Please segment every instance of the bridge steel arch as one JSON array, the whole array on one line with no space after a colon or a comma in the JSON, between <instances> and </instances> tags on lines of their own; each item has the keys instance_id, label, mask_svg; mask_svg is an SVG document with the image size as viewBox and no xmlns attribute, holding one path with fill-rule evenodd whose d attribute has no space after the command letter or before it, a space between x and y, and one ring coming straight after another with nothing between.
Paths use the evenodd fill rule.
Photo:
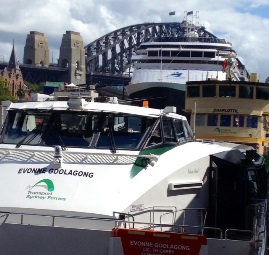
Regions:
<instances>
[{"instance_id":1,"label":"bridge steel arch","mask_svg":"<svg viewBox=\"0 0 269 255\"><path fill-rule=\"evenodd\" d=\"M180 37L184 32L185 26L182 26L184 22L148 23L138 24L125 27L119 29L109 33L99 38L85 46L86 58L86 64L87 80L91 80L93 76L98 77L96 76L102 77L106 76L113 77L130 78L131 57L135 52L136 49L141 43L149 41L156 37L163 38L167 41L168 39L175 40L175 38ZM207 35L212 38L216 38L213 34L209 33L203 26L199 29L205 36Z\"/></svg>"}]
</instances>

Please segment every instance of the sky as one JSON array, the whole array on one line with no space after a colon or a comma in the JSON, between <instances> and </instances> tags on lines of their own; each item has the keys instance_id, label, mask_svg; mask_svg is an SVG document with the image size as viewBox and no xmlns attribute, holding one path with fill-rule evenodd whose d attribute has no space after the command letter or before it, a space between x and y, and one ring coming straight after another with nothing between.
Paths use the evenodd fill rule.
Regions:
<instances>
[{"instance_id":1,"label":"sky","mask_svg":"<svg viewBox=\"0 0 269 255\"><path fill-rule=\"evenodd\" d=\"M82 35L85 46L95 40L108 33L126 26L134 25L149 22L181 22L187 11L197 12L197 20L200 25L204 25L207 30L220 38L231 42L240 59L246 67L249 73L258 73L259 81L264 82L269 75L269 0L226 0L222 1L212 0L149 0L52 0L9 0L7 4L1 5L0 12L0 62L9 60L12 48L13 40L18 62L23 63L23 53L27 35L32 31L37 31L43 33L48 38L48 42L50 54L50 62L57 63L62 37L67 31L73 31L78 32ZM169 16L171 11L175 11L175 15Z\"/></svg>"}]
</instances>

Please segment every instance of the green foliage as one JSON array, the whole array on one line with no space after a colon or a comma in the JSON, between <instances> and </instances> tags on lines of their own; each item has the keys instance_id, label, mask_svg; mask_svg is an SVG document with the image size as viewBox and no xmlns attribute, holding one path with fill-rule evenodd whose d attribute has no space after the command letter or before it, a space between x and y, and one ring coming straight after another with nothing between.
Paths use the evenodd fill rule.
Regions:
<instances>
[{"instance_id":1,"label":"green foliage","mask_svg":"<svg viewBox=\"0 0 269 255\"><path fill-rule=\"evenodd\" d=\"M25 90L21 89L20 88L17 92L17 96L20 98L24 98L26 93L25 94Z\"/></svg>"},{"instance_id":2,"label":"green foliage","mask_svg":"<svg viewBox=\"0 0 269 255\"><path fill-rule=\"evenodd\" d=\"M25 81L25 85L29 88L31 92L42 93L43 93L43 90L45 83L35 84L33 84L27 81Z\"/></svg>"},{"instance_id":3,"label":"green foliage","mask_svg":"<svg viewBox=\"0 0 269 255\"><path fill-rule=\"evenodd\" d=\"M3 101L9 100L13 102L18 102L18 100L14 97L12 95L8 87L7 86L6 81L0 78L0 104Z\"/></svg>"}]
</instances>

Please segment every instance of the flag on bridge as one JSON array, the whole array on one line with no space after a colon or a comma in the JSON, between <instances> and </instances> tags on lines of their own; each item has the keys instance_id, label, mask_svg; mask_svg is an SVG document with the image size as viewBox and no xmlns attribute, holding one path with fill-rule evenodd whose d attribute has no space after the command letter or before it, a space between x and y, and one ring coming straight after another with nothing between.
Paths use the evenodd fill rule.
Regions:
<instances>
[{"instance_id":1,"label":"flag on bridge","mask_svg":"<svg viewBox=\"0 0 269 255\"><path fill-rule=\"evenodd\" d=\"M169 12L169 15L175 15L175 11L171 12Z\"/></svg>"},{"instance_id":2,"label":"flag on bridge","mask_svg":"<svg viewBox=\"0 0 269 255\"><path fill-rule=\"evenodd\" d=\"M187 15L192 15L193 13L193 11L189 11L188 13L187 11Z\"/></svg>"}]
</instances>

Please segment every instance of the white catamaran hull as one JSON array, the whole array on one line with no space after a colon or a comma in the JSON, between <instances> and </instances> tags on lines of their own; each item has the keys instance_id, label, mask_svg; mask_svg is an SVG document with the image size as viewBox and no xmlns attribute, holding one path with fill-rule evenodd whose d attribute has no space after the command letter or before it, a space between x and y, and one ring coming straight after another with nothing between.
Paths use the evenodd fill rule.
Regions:
<instances>
[{"instance_id":1,"label":"white catamaran hull","mask_svg":"<svg viewBox=\"0 0 269 255\"><path fill-rule=\"evenodd\" d=\"M125 156L123 152L119 152L119 156L104 151L104 155L95 155L99 151L92 151L93 156L85 150L77 151L71 149L65 152L64 163L60 166L50 161L54 153L53 149L46 151L36 148L32 152L32 147L22 146L19 151L0 149L0 153L2 160L0 172L1 176L0 184L2 188L1 211L5 211L5 208L14 208L15 212L19 208L26 209L56 211L68 211L105 216L112 217L114 211L129 213L132 210L156 206L166 206L179 205L179 208L186 208L191 201L197 207L206 207L206 197L194 200L195 194L189 194L182 196L167 196L167 190L172 190L173 184L196 183L201 188L207 185L204 179L206 175L210 154L230 149L230 147L211 144L205 145L197 141L197 143L187 143L163 154L153 166L149 165L133 178L131 173L136 154ZM141 221L149 220L141 217Z\"/></svg>"},{"instance_id":2,"label":"white catamaran hull","mask_svg":"<svg viewBox=\"0 0 269 255\"><path fill-rule=\"evenodd\" d=\"M98 255L175 254L197 255L208 254L233 254L235 244L240 245L239 255L254 252L260 255L264 255L266 250L267 184L264 158L249 147L236 144L208 141L196 141L186 118L175 113L175 109L170 107L160 110L134 106L117 104L115 98L109 102L95 102L78 98L72 98L68 101L19 103L10 105L0 139L0 254L17 255L93 254Z\"/></svg>"}]
</instances>

